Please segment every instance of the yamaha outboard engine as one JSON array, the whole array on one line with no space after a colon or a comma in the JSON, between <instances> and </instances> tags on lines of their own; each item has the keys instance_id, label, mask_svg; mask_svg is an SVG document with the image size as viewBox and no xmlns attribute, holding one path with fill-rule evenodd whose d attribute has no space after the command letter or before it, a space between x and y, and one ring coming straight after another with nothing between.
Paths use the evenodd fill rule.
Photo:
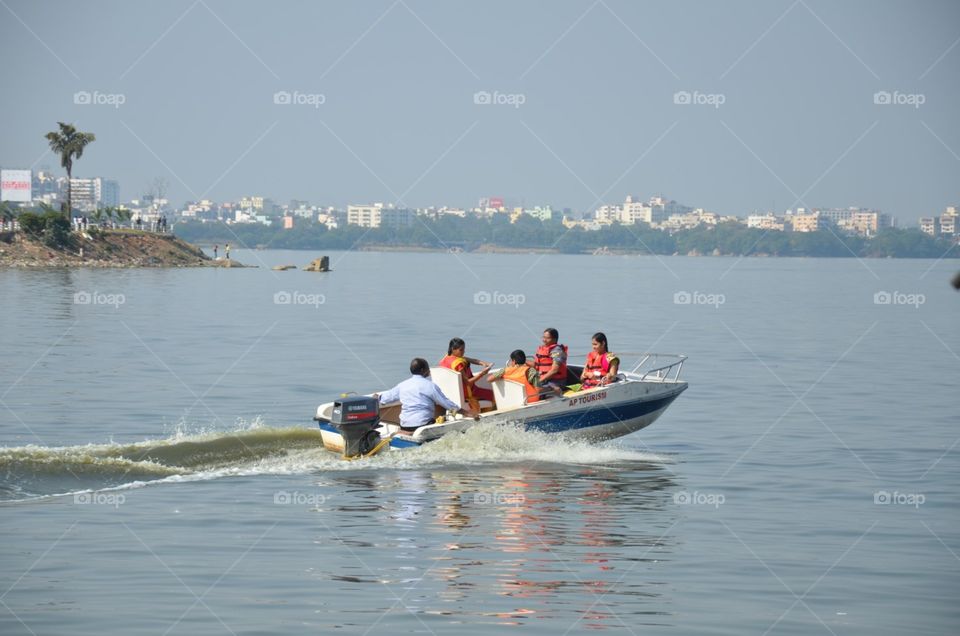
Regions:
<instances>
[{"instance_id":1,"label":"yamaha outboard engine","mask_svg":"<svg viewBox=\"0 0 960 636\"><path fill-rule=\"evenodd\" d=\"M343 457L351 458L367 454L373 450L381 440L380 436L376 429L379 424L379 402L377 398L365 396L354 396L340 399L334 402L330 423L340 431L344 441Z\"/></svg>"}]
</instances>

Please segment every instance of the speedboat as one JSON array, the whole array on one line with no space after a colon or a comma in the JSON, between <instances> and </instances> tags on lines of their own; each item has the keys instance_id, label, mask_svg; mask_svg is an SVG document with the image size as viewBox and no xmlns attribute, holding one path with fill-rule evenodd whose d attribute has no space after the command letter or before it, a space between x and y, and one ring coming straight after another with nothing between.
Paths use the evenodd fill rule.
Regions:
<instances>
[{"instance_id":1,"label":"speedboat","mask_svg":"<svg viewBox=\"0 0 960 636\"><path fill-rule=\"evenodd\" d=\"M400 428L400 403L380 405L375 395L344 395L339 399L319 405L314 418L319 424L324 447L349 459L368 457L387 450L394 451L418 447L447 435L460 432L479 423L518 425L525 429L560 435L572 439L599 441L620 437L642 429L653 423L688 386L680 377L685 355L648 353L629 371L619 373L615 382L583 390L574 390L528 403L524 386L507 378L485 383L493 391L495 403L481 402L481 413L477 419L451 416L438 406L436 422L422 426L411 432ZM460 374L447 368L433 367L430 377L452 401L462 406L465 402ZM568 364L568 380L578 381L583 367ZM486 377L477 382L482 386Z\"/></svg>"}]
</instances>

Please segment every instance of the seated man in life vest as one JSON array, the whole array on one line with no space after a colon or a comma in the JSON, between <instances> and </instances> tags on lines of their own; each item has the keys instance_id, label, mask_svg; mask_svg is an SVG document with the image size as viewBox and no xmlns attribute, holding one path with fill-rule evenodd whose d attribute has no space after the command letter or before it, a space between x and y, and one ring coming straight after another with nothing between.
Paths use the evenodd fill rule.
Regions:
<instances>
[{"instance_id":1,"label":"seated man in life vest","mask_svg":"<svg viewBox=\"0 0 960 636\"><path fill-rule=\"evenodd\" d=\"M619 358L608 351L607 339L604 333L598 332L592 336L592 350L587 356L586 362L581 377L581 390L609 384L616 381L619 368Z\"/></svg>"},{"instance_id":2,"label":"seated man in life vest","mask_svg":"<svg viewBox=\"0 0 960 636\"><path fill-rule=\"evenodd\" d=\"M480 410L480 400L494 401L493 391L488 388L476 386L476 382L488 373L493 364L465 356L465 341L460 338L452 338L449 343L447 355L440 361L439 366L450 369L461 374L464 398L475 410ZM481 369L476 375L472 372L471 364L481 365Z\"/></svg>"},{"instance_id":3,"label":"seated man in life vest","mask_svg":"<svg viewBox=\"0 0 960 636\"><path fill-rule=\"evenodd\" d=\"M526 391L526 397L527 404L539 401L541 394L545 391L555 391L551 386L546 388L541 385L539 372L527 364L527 359L524 351L518 349L512 352L506 367L490 376L490 381L493 382L502 379L507 379L515 381L523 385Z\"/></svg>"},{"instance_id":4,"label":"seated man in life vest","mask_svg":"<svg viewBox=\"0 0 960 636\"><path fill-rule=\"evenodd\" d=\"M543 333L542 344L537 350L533 359L528 359L527 364L537 370L542 385L555 389L557 393L562 393L567 383L567 356L568 350L567 346L558 343L558 331L554 328L547 328Z\"/></svg>"},{"instance_id":5,"label":"seated man in life vest","mask_svg":"<svg viewBox=\"0 0 960 636\"><path fill-rule=\"evenodd\" d=\"M406 432L411 432L417 428L435 422L435 405L478 419L479 413L472 408L459 408L457 404L451 401L430 378L430 370L428 362L421 358L414 358L410 365L411 377L401 382L391 389L377 396L381 405L393 403L397 401L401 401L400 426Z\"/></svg>"}]
</instances>

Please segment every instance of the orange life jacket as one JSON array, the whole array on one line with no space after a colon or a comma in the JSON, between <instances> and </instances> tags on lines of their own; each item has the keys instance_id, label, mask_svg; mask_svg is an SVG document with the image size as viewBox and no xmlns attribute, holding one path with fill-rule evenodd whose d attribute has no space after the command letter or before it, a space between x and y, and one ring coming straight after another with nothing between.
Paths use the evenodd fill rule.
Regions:
<instances>
[{"instance_id":1,"label":"orange life jacket","mask_svg":"<svg viewBox=\"0 0 960 636\"><path fill-rule=\"evenodd\" d=\"M601 378L609 372L610 365L609 356L609 352L602 354L591 351L587 356L585 369L588 373L587 377L582 383L582 388L589 388L599 386ZM600 372L600 376L596 376L596 372Z\"/></svg>"},{"instance_id":2,"label":"orange life jacket","mask_svg":"<svg viewBox=\"0 0 960 636\"><path fill-rule=\"evenodd\" d=\"M554 361L550 354L555 347L561 347L565 355L568 350L567 346L555 343L549 346L543 345L538 348L535 354L535 363L534 367L541 376L550 371ZM561 363L557 374L547 382L556 382L565 386L567 379L567 365L565 360Z\"/></svg>"},{"instance_id":3,"label":"orange life jacket","mask_svg":"<svg viewBox=\"0 0 960 636\"><path fill-rule=\"evenodd\" d=\"M468 375L472 375L469 370L469 364L465 358L452 355L446 355L440 362L440 366L450 369L461 374L461 381L462 381L464 397L466 401L472 401L473 396L472 389L463 373L463 369L468 369Z\"/></svg>"},{"instance_id":4,"label":"orange life jacket","mask_svg":"<svg viewBox=\"0 0 960 636\"><path fill-rule=\"evenodd\" d=\"M539 401L540 397L538 388L531 383L527 375L529 367L525 365L506 367L502 377L522 384L526 390L527 404Z\"/></svg>"}]
</instances>

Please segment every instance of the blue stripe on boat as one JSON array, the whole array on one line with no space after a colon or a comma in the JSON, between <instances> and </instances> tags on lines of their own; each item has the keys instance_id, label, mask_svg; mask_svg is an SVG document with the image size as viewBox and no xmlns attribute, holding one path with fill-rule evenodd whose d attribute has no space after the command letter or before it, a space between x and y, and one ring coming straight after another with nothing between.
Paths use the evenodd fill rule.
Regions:
<instances>
[{"instance_id":1,"label":"blue stripe on boat","mask_svg":"<svg viewBox=\"0 0 960 636\"><path fill-rule=\"evenodd\" d=\"M569 414L556 414L526 421L523 426L528 429L551 433L555 433L617 423L646 415L666 407L678 397L680 392L660 399L643 402L630 402L612 405L608 407L596 407L585 410L579 410Z\"/></svg>"}]
</instances>

